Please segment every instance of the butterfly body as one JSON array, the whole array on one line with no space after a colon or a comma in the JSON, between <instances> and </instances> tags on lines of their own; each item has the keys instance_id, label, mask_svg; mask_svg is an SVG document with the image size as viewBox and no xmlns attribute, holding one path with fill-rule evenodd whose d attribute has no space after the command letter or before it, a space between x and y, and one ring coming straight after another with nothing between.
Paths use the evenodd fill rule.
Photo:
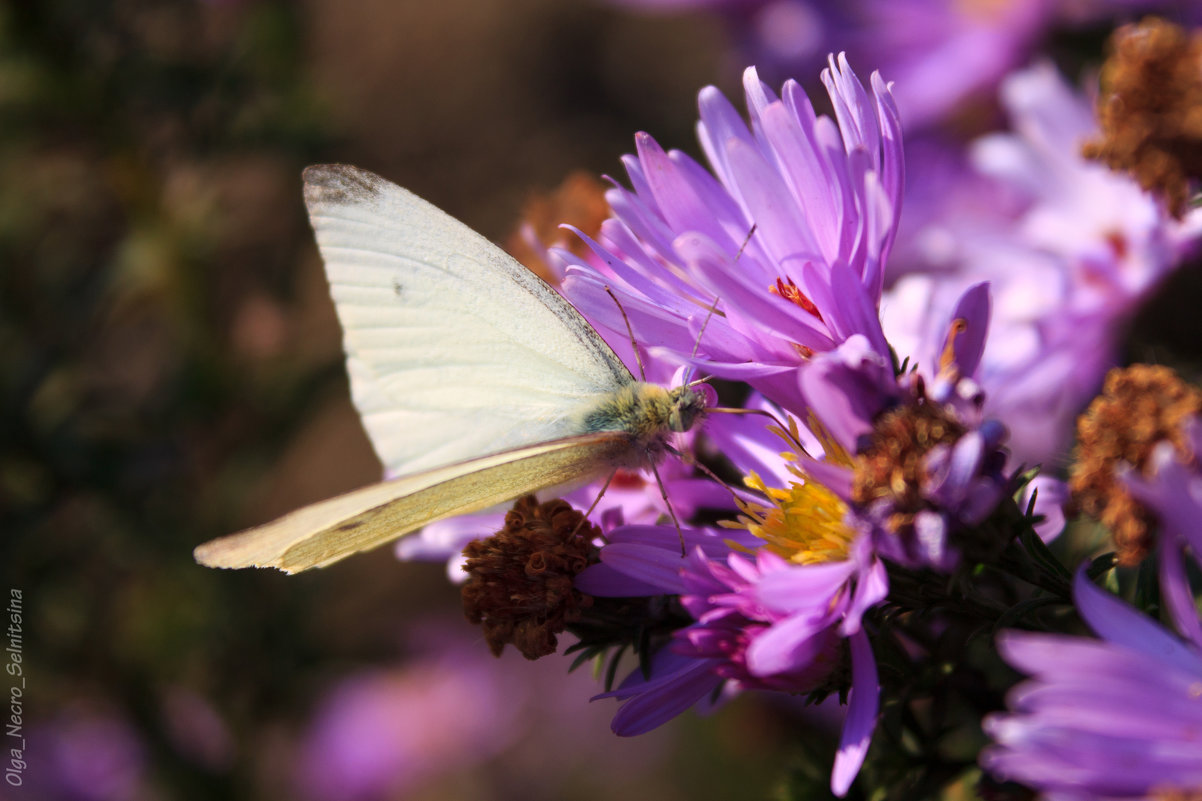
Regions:
<instances>
[{"instance_id":1,"label":"butterfly body","mask_svg":"<svg viewBox=\"0 0 1202 801\"><path fill-rule=\"evenodd\" d=\"M658 385L642 382L633 382L613 392L584 416L582 427L586 433L623 432L631 442L628 462L616 466L634 469L649 468L660 461L666 451L670 433L688 431L705 412L709 402L703 393L688 386L667 389Z\"/></svg>"}]
</instances>

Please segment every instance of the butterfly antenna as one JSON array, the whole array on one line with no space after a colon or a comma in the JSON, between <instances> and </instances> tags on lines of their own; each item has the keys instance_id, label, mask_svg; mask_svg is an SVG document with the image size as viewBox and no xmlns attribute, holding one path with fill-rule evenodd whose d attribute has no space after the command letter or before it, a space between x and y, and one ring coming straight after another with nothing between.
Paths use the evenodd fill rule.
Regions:
<instances>
[{"instance_id":1,"label":"butterfly antenna","mask_svg":"<svg viewBox=\"0 0 1202 801\"><path fill-rule=\"evenodd\" d=\"M735 256L733 261L737 262L739 258L748 244L751 238L758 228L758 223L753 223L746 236L739 248Z\"/></svg>"},{"instance_id":2,"label":"butterfly antenna","mask_svg":"<svg viewBox=\"0 0 1202 801\"><path fill-rule=\"evenodd\" d=\"M717 306L721 300L716 295L709 308L706 317L700 328L689 359L695 359L705 330L716 311ZM734 257L733 262L737 262L758 227L758 223L752 225ZM688 382L690 386L694 382Z\"/></svg>"},{"instance_id":3,"label":"butterfly antenna","mask_svg":"<svg viewBox=\"0 0 1202 801\"><path fill-rule=\"evenodd\" d=\"M775 425L768 430L775 430L801 453L809 453L800 441L796 428L796 423L790 416L788 425L771 412L763 409L752 409L733 407L722 407L716 406L707 409L707 414L717 413L722 414L747 415L757 415L766 417Z\"/></svg>"},{"instance_id":4,"label":"butterfly antenna","mask_svg":"<svg viewBox=\"0 0 1202 801\"><path fill-rule=\"evenodd\" d=\"M720 298L716 296L713 302L710 306L706 317L698 333L690 358L695 358L699 348L700 342L705 330L716 311ZM758 227L758 223L753 223L735 255L733 262L737 262L743 253L750 240Z\"/></svg>"},{"instance_id":5,"label":"butterfly antenna","mask_svg":"<svg viewBox=\"0 0 1202 801\"><path fill-rule=\"evenodd\" d=\"M695 358L699 349L700 343L705 330L716 311L716 308L721 299L716 296L709 308L706 316L699 331L689 359Z\"/></svg>"},{"instance_id":6,"label":"butterfly antenna","mask_svg":"<svg viewBox=\"0 0 1202 801\"><path fill-rule=\"evenodd\" d=\"M623 306L609 286L605 286L605 290L615 302L621 314L627 329L634 353L634 356L639 369L640 381L646 382L645 370L639 350L638 344L633 333L631 324Z\"/></svg>"}]
</instances>

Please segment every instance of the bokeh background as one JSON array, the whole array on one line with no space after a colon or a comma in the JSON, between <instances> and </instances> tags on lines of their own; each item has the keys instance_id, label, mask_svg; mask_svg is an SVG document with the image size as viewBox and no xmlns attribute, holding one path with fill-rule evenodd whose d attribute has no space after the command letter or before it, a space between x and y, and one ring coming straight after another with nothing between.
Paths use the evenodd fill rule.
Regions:
<instances>
[{"instance_id":1,"label":"bokeh background","mask_svg":"<svg viewBox=\"0 0 1202 801\"><path fill-rule=\"evenodd\" d=\"M711 82L738 97L738 65L722 22L702 14L640 15L607 4L558 0L192 0L43 0L0 7L0 590L22 590L23 730L29 741L23 787L0 784L2 799L601 799L769 798L785 766L824 774L830 755L786 750L779 730L797 725L790 712L740 701L707 721L688 716L635 742L612 737L607 728L614 702L587 703L595 688L586 670L565 680L562 660L492 659L478 634L460 618L458 594L441 565L401 564L386 548L310 575L206 571L190 559L194 545L379 478L380 470L348 399L337 325L301 203L300 170L308 163L337 160L368 168L410 188L498 242L515 230L524 204L576 170L617 175L636 130L694 154L695 92ZM1064 39L1072 52L1099 53L1105 25ZM982 107L978 128L994 118Z\"/></svg>"},{"instance_id":2,"label":"bokeh background","mask_svg":"<svg viewBox=\"0 0 1202 801\"><path fill-rule=\"evenodd\" d=\"M586 670L566 680L564 661L495 660L459 611L458 594L440 565L399 563L387 548L311 575L210 571L190 559L194 545L379 478L380 469L348 400L337 324L301 202L300 171L309 162L342 161L364 166L414 190L497 241L516 227L524 200L559 183L572 169L616 173L637 129L689 145L697 88L723 78L717 24L699 18L645 19L594 4L536 0L155 2L46 0L0 6L0 512L3 588L23 590L24 728L28 741L23 787L0 784L3 799L460 799L715 798L766 791L772 739L770 723L669 731L631 742L609 734L613 702L587 703L596 688Z\"/></svg>"}]
</instances>

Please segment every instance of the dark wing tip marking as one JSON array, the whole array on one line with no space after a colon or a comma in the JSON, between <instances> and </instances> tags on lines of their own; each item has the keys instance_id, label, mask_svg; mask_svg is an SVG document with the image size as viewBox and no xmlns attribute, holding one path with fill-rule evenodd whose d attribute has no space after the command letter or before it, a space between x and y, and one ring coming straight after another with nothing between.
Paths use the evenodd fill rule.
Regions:
<instances>
[{"instance_id":1,"label":"dark wing tip marking","mask_svg":"<svg viewBox=\"0 0 1202 801\"><path fill-rule=\"evenodd\" d=\"M388 185L386 181L373 173L349 165L339 164L316 165L305 168L302 175L304 182L304 197L307 205L312 208L316 205L328 203L342 204L367 201L377 196Z\"/></svg>"}]
</instances>

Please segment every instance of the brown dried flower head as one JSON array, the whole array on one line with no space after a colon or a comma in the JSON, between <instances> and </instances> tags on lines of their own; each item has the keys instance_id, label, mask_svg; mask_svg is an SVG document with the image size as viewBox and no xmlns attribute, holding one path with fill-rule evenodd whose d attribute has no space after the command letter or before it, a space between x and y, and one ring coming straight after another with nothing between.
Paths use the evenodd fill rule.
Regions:
<instances>
[{"instance_id":1,"label":"brown dried flower head","mask_svg":"<svg viewBox=\"0 0 1202 801\"><path fill-rule=\"evenodd\" d=\"M1079 419L1077 458L1070 475L1070 489L1081 510L1099 520L1111 530L1120 563L1129 566L1139 563L1156 544L1151 529L1152 515L1131 496L1117 479L1115 471L1122 463L1144 472L1154 446L1162 441L1171 441L1181 458L1191 458L1183 426L1187 418L1202 410L1202 393L1185 383L1167 366L1138 365L1113 369L1107 376L1103 391Z\"/></svg>"},{"instance_id":2,"label":"brown dried flower head","mask_svg":"<svg viewBox=\"0 0 1202 801\"><path fill-rule=\"evenodd\" d=\"M563 247L581 258L590 252L587 245L577 236L561 228L562 223L572 225L594 239L599 234L601 225L610 214L603 184L591 175L582 171L569 174L558 187L549 192L531 197L523 206L521 223L505 242L506 250L533 272L548 282L554 283L552 270L545 260L545 249L550 246Z\"/></svg>"},{"instance_id":3,"label":"brown dried flower head","mask_svg":"<svg viewBox=\"0 0 1202 801\"><path fill-rule=\"evenodd\" d=\"M1129 173L1145 190L1161 194L1174 217L1181 218L1186 209L1191 185L1202 176L1202 35L1156 18L1148 18L1139 23L1121 27L1111 36L1111 54L1102 67L1098 115L1103 137L1084 146L1084 156L1103 162L1114 170Z\"/></svg>"},{"instance_id":4,"label":"brown dried flower head","mask_svg":"<svg viewBox=\"0 0 1202 801\"><path fill-rule=\"evenodd\" d=\"M929 402L921 393L914 400L885 412L874 424L870 444L860 455L853 476L852 498L855 502L866 506L881 498L888 498L896 510L888 522L891 529L897 532L906 532L911 527L916 515L928 507L925 489L927 478L926 459L931 450L940 445L953 445L965 432L964 426L938 404Z\"/></svg>"},{"instance_id":5,"label":"brown dried flower head","mask_svg":"<svg viewBox=\"0 0 1202 801\"><path fill-rule=\"evenodd\" d=\"M573 578L589 564L593 540L599 532L565 501L557 499L540 504L534 496L524 496L506 515L504 528L491 537L471 542L464 550L467 561L463 569L470 575L462 590L463 609L469 621L483 625L485 637L493 654L499 656L507 643L511 643L530 660L556 652L558 634L570 623L579 620L583 610L592 605L592 598L574 590Z\"/></svg>"}]
</instances>

